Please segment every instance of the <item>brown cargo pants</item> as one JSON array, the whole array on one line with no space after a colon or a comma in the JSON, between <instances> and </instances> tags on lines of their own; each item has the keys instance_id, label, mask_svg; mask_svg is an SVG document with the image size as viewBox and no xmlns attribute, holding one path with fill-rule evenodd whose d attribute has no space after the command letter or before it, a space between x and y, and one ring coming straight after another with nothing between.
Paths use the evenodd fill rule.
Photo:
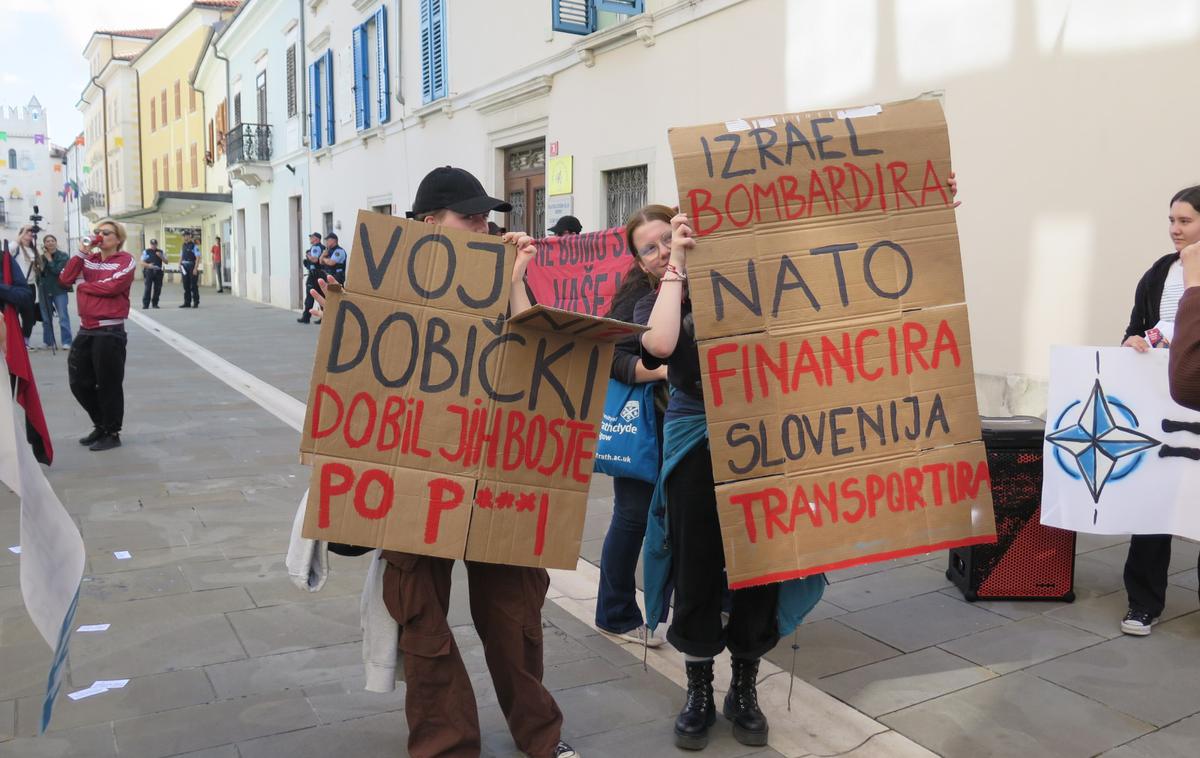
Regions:
<instances>
[{"instance_id":1,"label":"brown cargo pants","mask_svg":"<svg viewBox=\"0 0 1200 758\"><path fill-rule=\"evenodd\" d=\"M400 640L406 685L405 710L409 730L408 753L414 758L462 758L480 756L481 740L475 697L468 674L447 621L453 560L384 550L383 557L387 562L383 583L384 600L388 610L401 626ZM466 562L472 619L480 637L498 701L517 747L533 758L551 757L560 737L562 714L543 684L543 648L541 610L550 581L544 569Z\"/></svg>"}]
</instances>

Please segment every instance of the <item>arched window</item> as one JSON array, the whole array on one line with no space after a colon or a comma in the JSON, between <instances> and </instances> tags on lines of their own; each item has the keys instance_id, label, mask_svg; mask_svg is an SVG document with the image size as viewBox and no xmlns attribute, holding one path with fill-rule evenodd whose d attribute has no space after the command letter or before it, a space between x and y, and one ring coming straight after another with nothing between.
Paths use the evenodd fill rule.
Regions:
<instances>
[{"instance_id":1,"label":"arched window","mask_svg":"<svg viewBox=\"0 0 1200 758\"><path fill-rule=\"evenodd\" d=\"M17 153L15 149L9 149L8 154L8 168L15 170L17 167Z\"/></svg>"}]
</instances>

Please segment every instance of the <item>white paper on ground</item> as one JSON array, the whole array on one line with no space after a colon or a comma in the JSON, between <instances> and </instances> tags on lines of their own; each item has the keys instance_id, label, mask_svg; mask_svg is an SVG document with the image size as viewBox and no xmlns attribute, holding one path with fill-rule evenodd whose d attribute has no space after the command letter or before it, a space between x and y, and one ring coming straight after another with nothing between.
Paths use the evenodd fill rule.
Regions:
<instances>
[{"instance_id":1,"label":"white paper on ground","mask_svg":"<svg viewBox=\"0 0 1200 758\"><path fill-rule=\"evenodd\" d=\"M113 554L116 559L121 560L131 559L131 553L128 551L115 551Z\"/></svg>"},{"instance_id":2,"label":"white paper on ground","mask_svg":"<svg viewBox=\"0 0 1200 758\"><path fill-rule=\"evenodd\" d=\"M77 632L98 632L107 631L111 625L107 623L103 624L83 625L77 629Z\"/></svg>"},{"instance_id":3,"label":"white paper on ground","mask_svg":"<svg viewBox=\"0 0 1200 758\"><path fill-rule=\"evenodd\" d=\"M22 550L20 545L15 545L17 546L12 546L7 549L12 553L19 555Z\"/></svg>"},{"instance_id":4,"label":"white paper on ground","mask_svg":"<svg viewBox=\"0 0 1200 758\"><path fill-rule=\"evenodd\" d=\"M68 698L75 701L103 693L108 691L108 688L104 687L97 687L94 683L93 685L85 689L70 693L68 693Z\"/></svg>"},{"instance_id":5,"label":"white paper on ground","mask_svg":"<svg viewBox=\"0 0 1200 758\"><path fill-rule=\"evenodd\" d=\"M114 680L98 680L92 683L92 688L101 687L105 689L119 689L124 687L129 681L129 679L118 679Z\"/></svg>"}]
</instances>

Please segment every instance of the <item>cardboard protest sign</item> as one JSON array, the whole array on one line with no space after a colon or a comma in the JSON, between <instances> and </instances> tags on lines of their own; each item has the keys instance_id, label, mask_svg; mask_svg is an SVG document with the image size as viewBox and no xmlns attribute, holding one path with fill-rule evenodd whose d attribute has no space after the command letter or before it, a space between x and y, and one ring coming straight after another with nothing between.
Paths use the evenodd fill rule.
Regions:
<instances>
[{"instance_id":1,"label":"cardboard protest sign","mask_svg":"<svg viewBox=\"0 0 1200 758\"><path fill-rule=\"evenodd\" d=\"M538 302L567 311L599 316L608 312L613 297L633 262L628 250L622 226L578 235L555 236L535 240L538 253L527 269L526 279Z\"/></svg>"},{"instance_id":2,"label":"cardboard protest sign","mask_svg":"<svg viewBox=\"0 0 1200 758\"><path fill-rule=\"evenodd\" d=\"M360 211L344 291L329 294L316 356L300 452L314 467L303 532L305 537L423 554L520 565L573 568L577 560L599 421L602 411L613 342L639 328L537 306L518 317L505 320L515 250L498 239Z\"/></svg>"},{"instance_id":3,"label":"cardboard protest sign","mask_svg":"<svg viewBox=\"0 0 1200 758\"><path fill-rule=\"evenodd\" d=\"M1196 493L1200 491L1200 414L1173 403L1168 387L1168 350L1159 348L1142 355L1128 348L1056 347L1052 350L1043 469L1042 524L1093 534L1171 534L1200 540L1200 514L1196 507Z\"/></svg>"},{"instance_id":4,"label":"cardboard protest sign","mask_svg":"<svg viewBox=\"0 0 1200 758\"><path fill-rule=\"evenodd\" d=\"M995 540L990 483L981 437L957 232L947 180L950 170L949 138L939 103L918 100L865 108L782 115L669 130L681 203L700 241L688 260L688 282L699 349L711 450L730 586L747 586L936 549Z\"/></svg>"}]
</instances>

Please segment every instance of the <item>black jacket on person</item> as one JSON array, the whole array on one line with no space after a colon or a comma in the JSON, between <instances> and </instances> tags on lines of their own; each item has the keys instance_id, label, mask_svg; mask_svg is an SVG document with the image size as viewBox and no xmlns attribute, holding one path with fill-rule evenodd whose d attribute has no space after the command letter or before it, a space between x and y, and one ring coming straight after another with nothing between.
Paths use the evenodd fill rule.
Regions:
<instances>
[{"instance_id":1,"label":"black jacket on person","mask_svg":"<svg viewBox=\"0 0 1200 758\"><path fill-rule=\"evenodd\" d=\"M634 312L637 302L652 291L651 285L644 273L637 273L635 282L631 281L627 287L623 282L605 317L634 324ZM631 385L637 383L635 369L641 358L640 343L640 335L634 335L621 340L615 346L610 377Z\"/></svg>"},{"instance_id":2,"label":"black jacket on person","mask_svg":"<svg viewBox=\"0 0 1200 758\"><path fill-rule=\"evenodd\" d=\"M1131 336L1143 336L1150 329L1156 326L1160 319L1160 306L1166 279L1171 267L1181 257L1177 251L1166 255L1157 260L1143 276L1137 285L1134 304L1123 341Z\"/></svg>"}]
</instances>

